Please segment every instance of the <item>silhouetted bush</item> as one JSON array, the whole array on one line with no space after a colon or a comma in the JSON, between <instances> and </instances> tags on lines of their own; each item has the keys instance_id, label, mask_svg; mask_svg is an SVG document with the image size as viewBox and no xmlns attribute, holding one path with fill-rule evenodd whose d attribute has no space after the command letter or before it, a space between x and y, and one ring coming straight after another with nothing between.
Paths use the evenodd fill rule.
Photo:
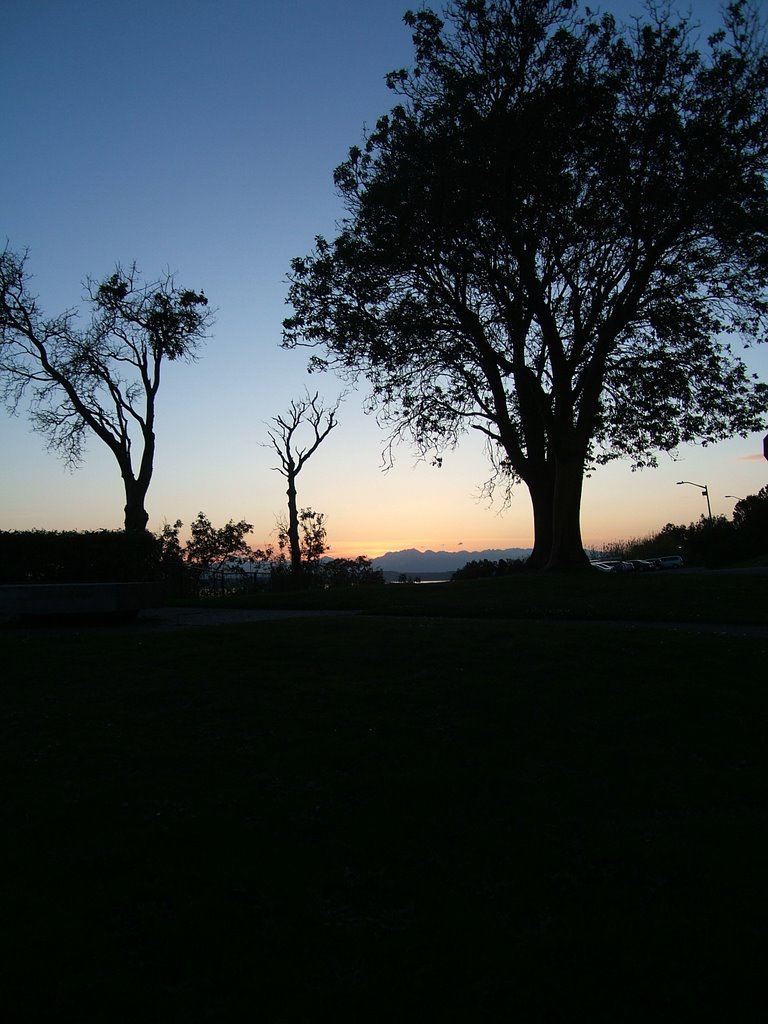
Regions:
<instances>
[{"instance_id":1,"label":"silhouetted bush","mask_svg":"<svg viewBox=\"0 0 768 1024\"><path fill-rule=\"evenodd\" d=\"M737 561L742 557L743 548L740 544L740 539L733 523L723 516L709 518L703 517L688 527L684 544L684 558L687 563L703 565L710 568L715 568Z\"/></svg>"},{"instance_id":2,"label":"silhouetted bush","mask_svg":"<svg viewBox=\"0 0 768 1024\"><path fill-rule=\"evenodd\" d=\"M285 558L278 558L271 563L271 570L267 588L274 590L326 588L335 587L383 585L384 579L382 571L374 568L367 556L359 556L354 559L341 558L307 562L303 563L298 574Z\"/></svg>"},{"instance_id":3,"label":"silhouetted bush","mask_svg":"<svg viewBox=\"0 0 768 1024\"><path fill-rule=\"evenodd\" d=\"M324 516L309 509L301 509L300 525L304 533L301 544L302 561L297 567L286 556L288 545L283 530L277 554L270 545L265 550L249 548L244 536L252 531L251 523L231 521L221 528L214 528L202 511L191 525L192 537L183 547L178 536L182 522L165 525L159 537L163 577L169 582L173 593L186 596L217 596L266 590L281 591L384 584L382 570L374 569L368 557L325 559L321 557L325 544Z\"/></svg>"},{"instance_id":4,"label":"silhouetted bush","mask_svg":"<svg viewBox=\"0 0 768 1024\"><path fill-rule=\"evenodd\" d=\"M269 575L268 567L272 558L272 550L251 549L244 538L253 530L252 525L243 520L236 522L231 520L222 527L215 527L204 513L200 512L192 523L190 539L182 546L179 535L183 523L178 519L173 525L166 523L159 534L161 578L168 584L168 592L175 596L222 596L258 589Z\"/></svg>"},{"instance_id":5,"label":"silhouetted bush","mask_svg":"<svg viewBox=\"0 0 768 1024\"><path fill-rule=\"evenodd\" d=\"M0 531L0 583L139 582L156 580L160 577L161 547L159 539L150 533L100 530L87 532L67 531L60 532L36 530L32 531Z\"/></svg>"},{"instance_id":6,"label":"silhouetted bush","mask_svg":"<svg viewBox=\"0 0 768 1024\"><path fill-rule=\"evenodd\" d=\"M317 567L325 585L332 586L362 586L379 585L384 583L383 571L373 568L370 560L365 556L359 556L355 559L339 558L333 559L320 563Z\"/></svg>"},{"instance_id":7,"label":"silhouetted bush","mask_svg":"<svg viewBox=\"0 0 768 1024\"><path fill-rule=\"evenodd\" d=\"M462 568L455 571L452 577L453 580L461 580L507 576L523 570L526 561L519 559L500 559L496 561L485 559L467 562Z\"/></svg>"},{"instance_id":8,"label":"silhouetted bush","mask_svg":"<svg viewBox=\"0 0 768 1024\"><path fill-rule=\"evenodd\" d=\"M681 555L686 564L715 568L768 554L768 485L755 494L736 503L732 521L723 516L702 517L687 526L668 523L657 533L612 544L605 550L605 555L618 559L647 558L676 554Z\"/></svg>"},{"instance_id":9,"label":"silhouetted bush","mask_svg":"<svg viewBox=\"0 0 768 1024\"><path fill-rule=\"evenodd\" d=\"M733 513L733 524L738 534L745 553L743 557L755 557L768 554L768 484L755 495L751 495L741 500L735 505Z\"/></svg>"}]
</instances>

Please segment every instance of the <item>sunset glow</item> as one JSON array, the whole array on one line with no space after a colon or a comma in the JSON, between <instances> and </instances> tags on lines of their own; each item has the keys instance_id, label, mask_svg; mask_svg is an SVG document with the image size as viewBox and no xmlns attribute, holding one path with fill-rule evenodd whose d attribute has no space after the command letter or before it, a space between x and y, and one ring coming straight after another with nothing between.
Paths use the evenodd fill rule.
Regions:
<instances>
[{"instance_id":1,"label":"sunset glow","mask_svg":"<svg viewBox=\"0 0 768 1024\"><path fill-rule=\"evenodd\" d=\"M78 304L86 276L101 278L133 259L149 277L169 267L183 285L204 290L217 312L215 328L196 363L167 365L158 399L157 454L149 496L150 530L181 518L187 526L201 509L216 525L243 518L254 524L252 543L259 546L275 541L275 520L285 507L284 480L273 470L275 454L264 447L267 423L310 385L332 402L346 387L331 375L307 375L308 352L279 348L290 260L310 251L316 234L331 236L343 212L333 187L333 170L394 100L383 81L386 71L411 64L413 51L402 0L351 3L302 1L281 5L224 0L213 17L186 16L180 26L177 5L138 0L127 19L121 6L89 0L78 4L12 4L4 11L0 91L3 100L5 156L0 169L5 204L1 236L14 248L30 250L29 265L42 309L52 316ZM299 504L325 513L332 555L353 557L403 549L472 550L531 546L531 506L524 487L517 488L506 511L478 497L489 472L479 437L468 435L437 471L402 446L389 473L380 468L387 435L362 409L367 385L361 380L339 410L339 424L299 479ZM705 448L691 447L659 459L659 469L633 473L625 462L600 469L585 483L581 532L588 547L653 532L668 522L690 523L705 511L695 489L674 486L681 477L708 482L714 514L730 515L734 502L723 496L755 494L768 480L761 433ZM117 465L101 443L90 442L82 468L70 473L35 435L23 411L16 419L0 413L0 530L121 528L124 501ZM749 368L768 378L768 351L750 351ZM720 8L717 0L707 0L694 10L705 28ZM606 5L622 16L638 7L624 1Z\"/></svg>"}]
</instances>

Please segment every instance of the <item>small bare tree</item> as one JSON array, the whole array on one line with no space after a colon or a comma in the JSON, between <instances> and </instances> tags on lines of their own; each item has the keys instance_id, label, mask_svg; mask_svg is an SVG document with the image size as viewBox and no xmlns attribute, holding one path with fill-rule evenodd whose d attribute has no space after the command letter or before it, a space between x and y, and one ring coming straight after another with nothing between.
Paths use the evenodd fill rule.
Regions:
<instances>
[{"instance_id":1,"label":"small bare tree","mask_svg":"<svg viewBox=\"0 0 768 1024\"><path fill-rule=\"evenodd\" d=\"M337 413L344 396L340 396L332 407L324 405L317 391L312 395L306 390L304 397L292 401L287 413L275 417L270 421L272 425L268 431L269 445L276 451L281 463L273 468L284 476L287 482L288 518L284 528L290 554L291 571L295 574L300 574L302 566L302 548L300 534L300 518L297 501L296 478L314 453L338 423Z\"/></svg>"}]
</instances>

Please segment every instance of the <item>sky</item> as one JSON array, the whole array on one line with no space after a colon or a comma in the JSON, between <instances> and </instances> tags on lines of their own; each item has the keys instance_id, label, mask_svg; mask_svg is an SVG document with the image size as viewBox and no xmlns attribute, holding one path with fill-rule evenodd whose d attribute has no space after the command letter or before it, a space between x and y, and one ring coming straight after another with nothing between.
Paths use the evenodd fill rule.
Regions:
<instances>
[{"instance_id":1,"label":"sky","mask_svg":"<svg viewBox=\"0 0 768 1024\"><path fill-rule=\"evenodd\" d=\"M250 540L258 546L275 541L275 521L285 507L285 484L267 442L268 424L308 388L332 404L345 386L331 375L307 375L308 352L280 348L290 260L310 252L317 233L331 237L344 211L332 185L332 171L394 100L384 83L385 72L412 63L411 34L401 19L409 0L133 0L4 0L0 40L0 97L4 150L0 166L0 242L28 252L33 289L49 316L80 304L86 276L101 279L134 260L149 280L170 268L181 286L204 290L217 311L215 326L196 364L167 364L158 400L158 448L148 502L151 530L178 519L187 525L202 510L215 525L242 518L255 526ZM393 469L381 469L386 434L363 409L365 389L344 398L337 426L298 478L299 504L325 513L332 556L372 556L404 548L466 550L531 546L531 508L525 487L518 488L507 511L482 499L480 490L489 473L479 438L469 435L437 470L400 446ZM626 462L601 468L585 482L582 521L584 543L593 547L654 532L668 522L689 523L707 510L701 491L678 480L708 485L713 514L730 514L736 498L755 493L768 482L761 433L709 447L687 446L673 456L661 455L658 469L633 473ZM104 446L94 438L81 468L70 472L33 431L23 413L13 418L0 409L0 530L121 528L124 499L117 464ZM768 380L768 347L750 355L750 368ZM718 3L694 0L691 6L706 28ZM603 6L621 15L638 7L622 2Z\"/></svg>"}]
</instances>

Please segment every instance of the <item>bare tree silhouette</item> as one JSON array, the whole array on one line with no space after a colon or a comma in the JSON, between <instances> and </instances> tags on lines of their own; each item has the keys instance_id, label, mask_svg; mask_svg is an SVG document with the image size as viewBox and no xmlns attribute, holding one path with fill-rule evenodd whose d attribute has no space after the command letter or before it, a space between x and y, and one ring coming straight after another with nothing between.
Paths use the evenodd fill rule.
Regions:
<instances>
[{"instance_id":1,"label":"bare tree silhouette","mask_svg":"<svg viewBox=\"0 0 768 1024\"><path fill-rule=\"evenodd\" d=\"M280 459L280 464L274 468L284 476L287 482L288 518L285 527L290 555L291 570L295 574L300 574L302 567L302 552L299 525L300 516L298 509L296 479L308 461L338 423L337 413L344 396L340 396L332 406L325 406L318 393L311 394L306 390L304 397L292 401L287 412L272 418L270 422L274 424L268 431L269 443L266 447L272 447Z\"/></svg>"}]
</instances>

